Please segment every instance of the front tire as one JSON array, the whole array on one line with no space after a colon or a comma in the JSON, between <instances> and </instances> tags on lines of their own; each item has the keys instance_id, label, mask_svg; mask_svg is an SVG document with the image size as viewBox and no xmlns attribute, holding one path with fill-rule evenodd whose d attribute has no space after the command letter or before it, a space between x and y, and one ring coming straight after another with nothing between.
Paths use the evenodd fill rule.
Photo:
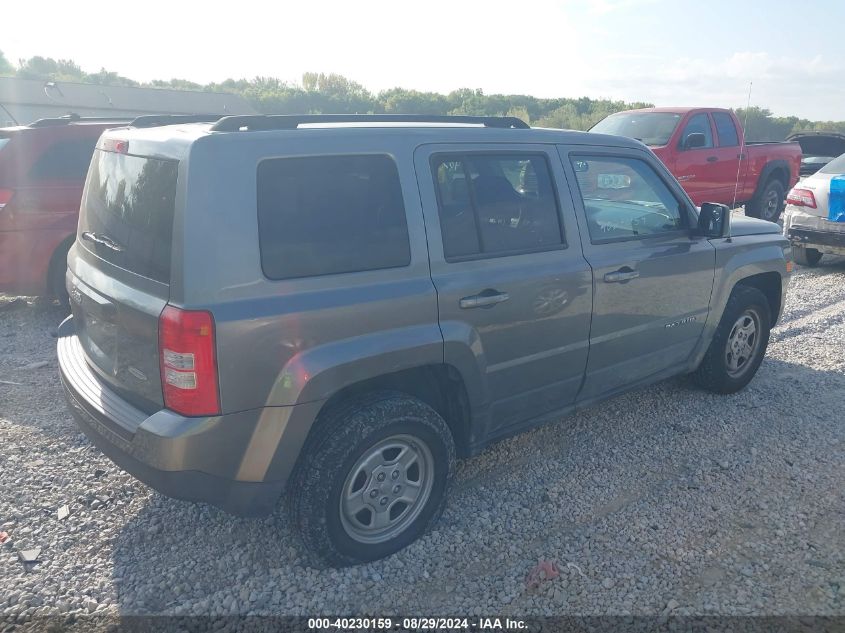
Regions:
<instances>
[{"instance_id":1,"label":"front tire","mask_svg":"<svg viewBox=\"0 0 845 633\"><path fill-rule=\"evenodd\" d=\"M769 341L771 317L768 302L762 292L754 288L740 285L735 287L728 301L717 329L703 360L692 376L694 381L700 386L713 392L727 394L739 391L749 383L756 373L762 361Z\"/></svg>"},{"instance_id":2,"label":"front tire","mask_svg":"<svg viewBox=\"0 0 845 633\"><path fill-rule=\"evenodd\" d=\"M291 518L309 552L330 565L345 566L381 559L405 547L417 539L435 523L443 511L448 486L454 471L455 448L451 432L442 417L424 402L400 393L385 391L351 399L321 414L288 486L288 502Z\"/></svg>"},{"instance_id":3,"label":"front tire","mask_svg":"<svg viewBox=\"0 0 845 633\"><path fill-rule=\"evenodd\" d=\"M768 181L762 191L753 200L746 204L746 215L772 222L777 222L785 206L785 190L783 185L780 180L773 178Z\"/></svg>"},{"instance_id":4,"label":"front tire","mask_svg":"<svg viewBox=\"0 0 845 633\"><path fill-rule=\"evenodd\" d=\"M792 254L794 262L800 265L808 267L813 267L817 266L821 259L823 254L816 249L799 246L792 246Z\"/></svg>"}]
</instances>

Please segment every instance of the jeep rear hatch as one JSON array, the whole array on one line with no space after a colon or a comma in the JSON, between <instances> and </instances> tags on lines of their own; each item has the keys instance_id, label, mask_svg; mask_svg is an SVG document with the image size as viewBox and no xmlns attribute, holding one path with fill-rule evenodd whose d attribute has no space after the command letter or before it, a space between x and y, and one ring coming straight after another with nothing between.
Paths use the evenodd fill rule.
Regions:
<instances>
[{"instance_id":1,"label":"jeep rear hatch","mask_svg":"<svg viewBox=\"0 0 845 633\"><path fill-rule=\"evenodd\" d=\"M76 245L78 256L71 255L72 274L69 288L77 334L90 366L117 392L140 409L151 412L163 406L159 361L159 319L169 297L171 246L176 198L178 161L130 154L129 142L103 138L92 159L82 199Z\"/></svg>"}]
</instances>

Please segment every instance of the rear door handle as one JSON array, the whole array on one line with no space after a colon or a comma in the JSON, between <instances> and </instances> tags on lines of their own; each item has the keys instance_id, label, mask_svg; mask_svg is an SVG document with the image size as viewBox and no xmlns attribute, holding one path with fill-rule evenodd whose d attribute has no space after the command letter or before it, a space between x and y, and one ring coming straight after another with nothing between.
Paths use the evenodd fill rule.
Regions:
<instances>
[{"instance_id":1,"label":"rear door handle","mask_svg":"<svg viewBox=\"0 0 845 633\"><path fill-rule=\"evenodd\" d=\"M469 309L483 307L491 307L495 305L509 300L509 294L504 292L499 292L495 290L488 289L478 294L462 298L459 303L461 309Z\"/></svg>"},{"instance_id":2,"label":"rear door handle","mask_svg":"<svg viewBox=\"0 0 845 633\"><path fill-rule=\"evenodd\" d=\"M714 162L718 161L718 157L716 156L711 156L707 158L707 162Z\"/></svg>"},{"instance_id":3,"label":"rear door handle","mask_svg":"<svg viewBox=\"0 0 845 633\"><path fill-rule=\"evenodd\" d=\"M615 283L622 282L637 278L639 277L639 272L628 267L623 267L622 269L605 274L604 281L608 283Z\"/></svg>"}]
</instances>

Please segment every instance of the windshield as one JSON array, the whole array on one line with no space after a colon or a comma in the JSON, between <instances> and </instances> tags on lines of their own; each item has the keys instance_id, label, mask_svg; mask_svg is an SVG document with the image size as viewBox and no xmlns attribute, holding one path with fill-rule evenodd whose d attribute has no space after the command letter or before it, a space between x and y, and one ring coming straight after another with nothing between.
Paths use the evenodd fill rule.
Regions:
<instances>
[{"instance_id":1,"label":"windshield","mask_svg":"<svg viewBox=\"0 0 845 633\"><path fill-rule=\"evenodd\" d=\"M845 153L836 158L819 170L819 173L830 174L841 174L845 173Z\"/></svg>"},{"instance_id":2,"label":"windshield","mask_svg":"<svg viewBox=\"0 0 845 633\"><path fill-rule=\"evenodd\" d=\"M648 146L662 146L667 144L679 122L681 118L681 114L648 112L629 112L610 115L591 128L590 132L601 133L629 137L639 140Z\"/></svg>"}]
</instances>

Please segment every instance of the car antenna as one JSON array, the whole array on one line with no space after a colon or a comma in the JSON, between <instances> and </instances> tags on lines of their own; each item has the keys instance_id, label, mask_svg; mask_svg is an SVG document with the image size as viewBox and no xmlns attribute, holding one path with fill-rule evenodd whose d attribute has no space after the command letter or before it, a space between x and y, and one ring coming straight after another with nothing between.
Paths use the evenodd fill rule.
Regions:
<instances>
[{"instance_id":1,"label":"car antenna","mask_svg":"<svg viewBox=\"0 0 845 633\"><path fill-rule=\"evenodd\" d=\"M736 201L738 193L738 184L741 170L741 166L744 156L744 152L747 130L747 122L750 105L751 92L753 84L753 81L749 81L749 85L746 109L745 108L742 135L737 172L736 176L734 194L731 207L732 211L736 206Z\"/></svg>"}]
</instances>

